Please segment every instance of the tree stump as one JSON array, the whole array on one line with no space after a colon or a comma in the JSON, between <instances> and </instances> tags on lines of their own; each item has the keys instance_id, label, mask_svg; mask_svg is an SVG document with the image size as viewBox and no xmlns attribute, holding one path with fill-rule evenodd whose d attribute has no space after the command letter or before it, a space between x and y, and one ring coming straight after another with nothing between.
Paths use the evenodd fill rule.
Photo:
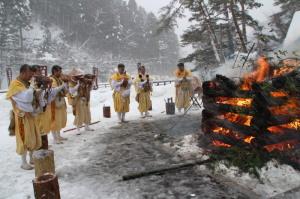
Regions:
<instances>
[{"instance_id":1,"label":"tree stump","mask_svg":"<svg viewBox=\"0 0 300 199\"><path fill-rule=\"evenodd\" d=\"M58 179L56 175L51 173L47 173L43 175L34 179L33 182L34 194L36 199L60 199L60 193L59 188Z\"/></svg>"},{"instance_id":2,"label":"tree stump","mask_svg":"<svg viewBox=\"0 0 300 199\"><path fill-rule=\"evenodd\" d=\"M55 169L54 156L54 152L51 150L38 150L33 153L33 157L35 168L35 176L38 177L39 177L46 173L51 173L55 174Z\"/></svg>"}]
</instances>

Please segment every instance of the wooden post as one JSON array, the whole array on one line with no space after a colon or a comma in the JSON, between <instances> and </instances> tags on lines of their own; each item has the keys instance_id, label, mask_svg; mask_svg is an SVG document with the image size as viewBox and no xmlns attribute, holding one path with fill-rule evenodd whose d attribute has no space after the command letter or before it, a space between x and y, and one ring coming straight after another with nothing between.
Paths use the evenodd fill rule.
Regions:
<instances>
[{"instance_id":1,"label":"wooden post","mask_svg":"<svg viewBox=\"0 0 300 199\"><path fill-rule=\"evenodd\" d=\"M54 154L55 153L51 150L38 150L33 153L33 157L35 168L35 176L38 177L39 177L46 173L51 173L55 174Z\"/></svg>"},{"instance_id":2,"label":"wooden post","mask_svg":"<svg viewBox=\"0 0 300 199\"><path fill-rule=\"evenodd\" d=\"M98 68L94 67L93 68L93 74L96 76L93 87L93 90L97 90L99 88L98 84L99 70Z\"/></svg>"},{"instance_id":3,"label":"wooden post","mask_svg":"<svg viewBox=\"0 0 300 199\"><path fill-rule=\"evenodd\" d=\"M41 137L42 141L42 145L40 149L48 150L48 135L46 134L47 135L42 135Z\"/></svg>"},{"instance_id":4,"label":"wooden post","mask_svg":"<svg viewBox=\"0 0 300 199\"><path fill-rule=\"evenodd\" d=\"M59 188L58 179L56 175L51 173L47 173L43 175L34 179L33 182L34 194L36 199L60 199L60 193Z\"/></svg>"},{"instance_id":5,"label":"wooden post","mask_svg":"<svg viewBox=\"0 0 300 199\"><path fill-rule=\"evenodd\" d=\"M7 78L7 82L8 86L9 86L12 80L12 68L7 68L6 70Z\"/></svg>"}]
</instances>

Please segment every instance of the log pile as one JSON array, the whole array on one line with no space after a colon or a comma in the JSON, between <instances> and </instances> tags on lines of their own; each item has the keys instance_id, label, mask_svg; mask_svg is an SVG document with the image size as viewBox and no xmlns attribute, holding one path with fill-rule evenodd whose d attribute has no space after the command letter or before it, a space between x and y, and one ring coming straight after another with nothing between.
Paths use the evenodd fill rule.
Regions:
<instances>
[{"instance_id":1,"label":"log pile","mask_svg":"<svg viewBox=\"0 0 300 199\"><path fill-rule=\"evenodd\" d=\"M233 146L250 147L255 147L269 152L276 151L287 151L299 147L300 143L300 75L299 68L300 64L298 60L289 59L289 65L285 60L278 66L272 66L268 71L263 81L253 81L249 83L246 78L239 84L226 77L219 75L212 81L203 82L203 104L204 106L202 122L202 130L209 138L214 147L229 147ZM261 71L255 71L258 75Z\"/></svg>"}]
</instances>

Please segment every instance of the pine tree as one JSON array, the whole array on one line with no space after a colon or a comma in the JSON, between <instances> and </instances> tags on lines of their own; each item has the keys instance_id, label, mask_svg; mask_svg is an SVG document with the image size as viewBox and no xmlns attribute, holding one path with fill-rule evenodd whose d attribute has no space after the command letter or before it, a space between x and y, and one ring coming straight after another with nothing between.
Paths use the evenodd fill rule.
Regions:
<instances>
[{"instance_id":1,"label":"pine tree","mask_svg":"<svg viewBox=\"0 0 300 199\"><path fill-rule=\"evenodd\" d=\"M172 51L178 50L178 41L173 29L169 33L170 36L159 37L154 34L157 27L157 18L152 14L147 13L143 8L138 6L135 0L129 0L128 2L121 0L40 0L31 0L31 6L33 10L34 16L38 21L47 22L50 26L55 25L60 27L63 31L63 35L62 39L73 49L82 50L88 52L90 56L100 59L103 57L106 59L111 58L114 60L130 58L135 61L154 60L158 60L160 55L159 44L160 40L172 47ZM175 60L179 57L172 55L171 59ZM171 56L171 53L163 53L164 55ZM57 43L53 46L56 50ZM69 53L63 53L65 57ZM171 43L170 38L174 39ZM65 49L67 45L61 48ZM178 52L174 52L177 56Z\"/></svg>"},{"instance_id":2,"label":"pine tree","mask_svg":"<svg viewBox=\"0 0 300 199\"><path fill-rule=\"evenodd\" d=\"M189 20L193 23L185 32L182 37L182 43L184 46L191 45L194 47L195 51L182 60L191 62L195 61L199 67L206 62L213 66L223 62L225 58L229 56L239 49L244 52L248 52L247 40L248 42L247 33L247 27L250 27L256 31L260 28L258 24L247 12L251 9L256 8L262 5L255 0L210 0L206 1L188 0L181 1L179 0L173 0L170 4L163 9L160 22L161 28L158 30L167 29L176 25L176 18L182 17L185 9L189 10L193 14Z\"/></svg>"},{"instance_id":3,"label":"pine tree","mask_svg":"<svg viewBox=\"0 0 300 199\"><path fill-rule=\"evenodd\" d=\"M23 40L22 31L25 29L30 29L31 14L31 10L29 6L29 1L27 0L4 0L0 2L0 44L2 48L17 48L19 43L19 48L23 50Z\"/></svg>"},{"instance_id":4,"label":"pine tree","mask_svg":"<svg viewBox=\"0 0 300 199\"><path fill-rule=\"evenodd\" d=\"M280 6L281 10L277 13L271 16L271 21L270 26L271 24L275 34L273 39L279 43L282 43L286 36L289 27L295 12L300 10L300 1L298 0L275 0L274 6Z\"/></svg>"}]
</instances>

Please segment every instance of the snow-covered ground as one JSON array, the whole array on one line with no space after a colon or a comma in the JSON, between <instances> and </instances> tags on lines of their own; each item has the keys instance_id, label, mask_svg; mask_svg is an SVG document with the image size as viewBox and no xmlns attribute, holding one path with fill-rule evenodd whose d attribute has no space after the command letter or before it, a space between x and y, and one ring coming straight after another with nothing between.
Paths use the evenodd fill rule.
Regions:
<instances>
[{"instance_id":1,"label":"snow-covered ground","mask_svg":"<svg viewBox=\"0 0 300 199\"><path fill-rule=\"evenodd\" d=\"M198 166L198 170L202 173L212 173L216 174L220 176L226 180L232 181L236 183L240 186L254 193L261 198L270 198L296 188L300 187L300 172L287 165L281 165L275 161L271 161L264 167L259 172L261 177L260 181L256 178L245 173L241 173L239 169L235 167L226 167L222 162L218 163L215 171L212 171L204 165ZM166 147L174 148L181 157L188 160L195 159L200 160L204 160L209 159L202 148L199 148L197 135L187 135L182 138L177 142L171 144L169 143L165 144Z\"/></svg>"},{"instance_id":2,"label":"snow-covered ground","mask_svg":"<svg viewBox=\"0 0 300 199\"><path fill-rule=\"evenodd\" d=\"M0 94L0 104L1 108L0 117L0 166L0 199L5 198L19 199L24 198L33 198L33 193L32 180L34 177L34 171L25 171L20 168L21 159L15 152L15 137L9 137L7 129L9 122L9 112L11 108L11 105L9 101L5 100L5 94ZM75 131L63 134L63 136L69 139L62 145L52 145L52 136L49 134L49 143L54 151L55 153L55 160L56 170L59 176L61 170L66 170L74 164L84 164L88 157L80 157L78 156L80 149L86 145L88 141L93 139L96 135L92 133L87 133L83 132L81 136L77 136ZM96 125L92 126L92 128L97 129L97 132L105 133L112 126L118 125L117 116L113 111L112 98L112 92L110 88L103 88L92 92L91 103L92 121L96 121L100 120L101 122ZM153 106L153 111L151 112L154 118L163 117L167 117L165 113L165 105L164 100L165 98L174 97L175 90L173 84L168 84L170 85L154 87L154 91L152 96ZM85 184L67 183L59 179L59 183L61 188L61 192L62 198L85 198L87 189L88 191L89 181ZM132 87L131 102L131 110L127 118L129 120L136 120L140 117L135 99L135 93ZM112 118L108 119L104 119L102 115L102 107L105 105L111 105ZM68 121L66 129L72 128L73 127L72 123L74 118L70 106L68 106ZM98 198L91 193L89 194L93 196L88 198ZM92 151L94 146L89 146Z\"/></svg>"},{"instance_id":3,"label":"snow-covered ground","mask_svg":"<svg viewBox=\"0 0 300 199\"><path fill-rule=\"evenodd\" d=\"M79 137L74 130L62 135L69 139L63 145L52 145L52 138L49 134L49 141L51 148L55 153L55 159L56 171L59 177L59 182L62 198L101 198L98 194L103 190L107 190L112 189L118 179L111 179L111 177L103 176L100 181L96 183L94 179L88 177L88 174L80 172L80 167L84 166L88 161L90 152L92 153L95 148L102 147L100 142L96 147L93 141L100 134L104 134L111 131L111 127L118 126L117 117L113 110L112 99L112 92L110 88L103 88L92 92L91 102L92 120L101 122L93 126L97 131L93 133L84 132ZM34 177L34 171L25 171L20 168L20 158L15 152L15 137L9 137L7 129L9 121L9 112L11 108L10 102L5 99L5 94L0 94L1 115L0 126L0 199L5 198L19 199L28 198L33 198L33 193L32 180ZM223 176L252 191L264 198L271 197L294 188L300 185L300 173L288 166L284 165L278 165L271 161L261 172L263 183L246 174L239 174L235 168L225 168L221 163L219 173ZM200 158L208 158L203 154L203 150L197 146L197 138L193 134L179 138L179 141L171 144L165 144L166 147L175 148L179 156L187 159ZM152 119L145 119L150 121L154 119L161 119L166 118L164 98L174 97L175 90L173 84L163 86L155 86L152 98L153 104ZM129 120L139 120L139 114L137 108L137 103L134 98L136 94L132 88L131 101L131 110L127 118ZM106 119L102 117L102 106L109 105L112 109L112 118ZM68 107L68 123L66 129L73 128L72 122L74 118L70 107ZM124 187L118 188L127 196L123 198L130 198L130 192L127 193ZM118 193L112 192L111 198L122 198ZM207 168L199 167L202 172L208 172ZM84 153L81 153L82 149L86 149ZM72 169L79 169L78 173ZM107 181L104 184L101 180ZM73 166L78 164L78 168ZM95 189L95 193L90 191ZM99 188L100 184L103 187ZM75 174L78 176L71 176Z\"/></svg>"}]
</instances>

